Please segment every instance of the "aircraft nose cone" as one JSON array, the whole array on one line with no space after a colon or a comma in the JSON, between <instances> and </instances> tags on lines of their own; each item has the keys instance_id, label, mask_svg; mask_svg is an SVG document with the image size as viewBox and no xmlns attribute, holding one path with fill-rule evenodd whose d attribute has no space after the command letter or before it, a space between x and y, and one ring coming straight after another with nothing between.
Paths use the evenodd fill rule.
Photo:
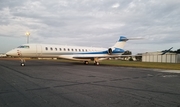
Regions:
<instances>
[{"instance_id":1,"label":"aircraft nose cone","mask_svg":"<svg viewBox=\"0 0 180 107\"><path fill-rule=\"evenodd\" d=\"M14 54L14 52L12 51L10 51L6 53L6 56L13 56Z\"/></svg>"},{"instance_id":2,"label":"aircraft nose cone","mask_svg":"<svg viewBox=\"0 0 180 107\"><path fill-rule=\"evenodd\" d=\"M6 53L6 56L10 56L10 51Z\"/></svg>"},{"instance_id":3,"label":"aircraft nose cone","mask_svg":"<svg viewBox=\"0 0 180 107\"><path fill-rule=\"evenodd\" d=\"M6 53L5 55L8 56L10 56Z\"/></svg>"}]
</instances>

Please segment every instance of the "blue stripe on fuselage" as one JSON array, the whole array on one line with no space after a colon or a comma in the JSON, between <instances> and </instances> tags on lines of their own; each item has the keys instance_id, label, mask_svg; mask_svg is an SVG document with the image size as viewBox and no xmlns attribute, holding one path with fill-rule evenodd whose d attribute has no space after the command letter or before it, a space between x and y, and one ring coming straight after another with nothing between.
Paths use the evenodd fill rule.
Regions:
<instances>
[{"instance_id":1,"label":"blue stripe on fuselage","mask_svg":"<svg viewBox=\"0 0 180 107\"><path fill-rule=\"evenodd\" d=\"M80 54L108 54L108 50L104 51L96 52L89 52L77 53ZM119 53L123 53L124 51L124 50L119 48L115 48L115 50L113 50L112 54Z\"/></svg>"},{"instance_id":2,"label":"blue stripe on fuselage","mask_svg":"<svg viewBox=\"0 0 180 107\"><path fill-rule=\"evenodd\" d=\"M108 54L108 50L105 50L105 51L91 52L62 52L58 53L60 52L54 53L49 52L51 53L42 53L45 55L51 55L49 54L58 55L70 55L74 54L72 55L79 54ZM124 50L119 48L115 48L112 53L113 54L123 53L124 51Z\"/></svg>"}]
</instances>

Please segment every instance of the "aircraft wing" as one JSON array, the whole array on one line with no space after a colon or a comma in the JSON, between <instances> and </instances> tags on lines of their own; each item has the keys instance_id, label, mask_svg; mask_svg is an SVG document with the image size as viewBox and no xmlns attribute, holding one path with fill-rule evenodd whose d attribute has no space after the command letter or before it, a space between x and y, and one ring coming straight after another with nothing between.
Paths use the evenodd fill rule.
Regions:
<instances>
[{"instance_id":1,"label":"aircraft wing","mask_svg":"<svg viewBox=\"0 0 180 107\"><path fill-rule=\"evenodd\" d=\"M143 56L141 55L77 55L73 56L73 58L80 59L88 59L101 58L112 58L124 56L126 57L137 56Z\"/></svg>"},{"instance_id":2,"label":"aircraft wing","mask_svg":"<svg viewBox=\"0 0 180 107\"><path fill-rule=\"evenodd\" d=\"M121 55L77 55L73 56L73 58L80 59L87 59L100 58L108 58L115 57L119 57Z\"/></svg>"}]
</instances>

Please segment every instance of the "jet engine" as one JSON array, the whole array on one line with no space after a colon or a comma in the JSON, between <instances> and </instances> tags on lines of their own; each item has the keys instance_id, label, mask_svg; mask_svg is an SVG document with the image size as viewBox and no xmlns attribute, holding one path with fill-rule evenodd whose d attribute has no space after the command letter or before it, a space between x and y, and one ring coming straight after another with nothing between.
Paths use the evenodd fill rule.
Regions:
<instances>
[{"instance_id":1,"label":"jet engine","mask_svg":"<svg viewBox=\"0 0 180 107\"><path fill-rule=\"evenodd\" d=\"M108 54L111 55L112 55L114 49L113 48L109 48L107 51Z\"/></svg>"}]
</instances>

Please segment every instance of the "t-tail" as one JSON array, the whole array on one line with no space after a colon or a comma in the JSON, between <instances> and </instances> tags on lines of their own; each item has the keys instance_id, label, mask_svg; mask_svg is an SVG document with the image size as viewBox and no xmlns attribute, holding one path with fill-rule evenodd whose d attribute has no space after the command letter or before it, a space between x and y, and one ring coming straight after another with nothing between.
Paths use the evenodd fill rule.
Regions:
<instances>
[{"instance_id":1,"label":"t-tail","mask_svg":"<svg viewBox=\"0 0 180 107\"><path fill-rule=\"evenodd\" d=\"M117 53L122 53L125 51L123 49L126 42L126 41L130 40L123 36L120 36L119 40L116 42L114 46L110 47L107 51L109 55L111 55Z\"/></svg>"},{"instance_id":2,"label":"t-tail","mask_svg":"<svg viewBox=\"0 0 180 107\"><path fill-rule=\"evenodd\" d=\"M116 48L118 48L123 49L125 44L126 44L126 41L130 40L126 38L127 37L122 36L121 35L119 39L113 47Z\"/></svg>"}]
</instances>

